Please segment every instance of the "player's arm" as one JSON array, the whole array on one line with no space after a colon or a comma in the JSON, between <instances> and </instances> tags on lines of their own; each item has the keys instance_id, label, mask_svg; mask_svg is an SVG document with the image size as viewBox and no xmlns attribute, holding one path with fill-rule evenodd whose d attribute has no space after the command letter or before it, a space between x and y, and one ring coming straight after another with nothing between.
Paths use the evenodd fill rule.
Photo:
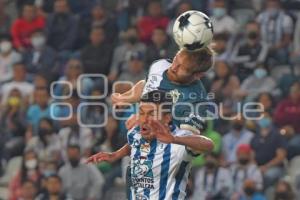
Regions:
<instances>
[{"instance_id":1,"label":"player's arm","mask_svg":"<svg viewBox=\"0 0 300 200\"><path fill-rule=\"evenodd\" d=\"M124 157L130 155L131 149L130 145L128 143L123 146L123 147L118 150L114 152L100 152L91 156L87 159L86 163L97 163L101 162L106 161L110 163L112 163L118 160L119 160Z\"/></svg>"},{"instance_id":2,"label":"player's arm","mask_svg":"<svg viewBox=\"0 0 300 200\"><path fill-rule=\"evenodd\" d=\"M169 126L165 126L158 121L153 120L150 124L153 132L158 140L165 143L172 143L186 146L187 148L196 153L202 153L210 151L212 151L214 146L212 140L204 136L198 135L192 134L194 135L176 136L172 135L168 127Z\"/></svg>"},{"instance_id":3,"label":"player's arm","mask_svg":"<svg viewBox=\"0 0 300 200\"><path fill-rule=\"evenodd\" d=\"M142 94L142 92L146 82L145 80L141 80L135 84L131 89L126 92L122 94L118 93L114 93L111 95L112 103L114 104L131 103L135 103L139 101Z\"/></svg>"}]
</instances>

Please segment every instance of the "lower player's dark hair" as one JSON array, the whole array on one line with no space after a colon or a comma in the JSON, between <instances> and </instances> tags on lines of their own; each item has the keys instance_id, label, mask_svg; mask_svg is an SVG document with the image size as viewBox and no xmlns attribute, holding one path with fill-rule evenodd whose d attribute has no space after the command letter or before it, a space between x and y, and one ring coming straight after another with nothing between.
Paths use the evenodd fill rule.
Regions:
<instances>
[{"instance_id":1,"label":"lower player's dark hair","mask_svg":"<svg viewBox=\"0 0 300 200\"><path fill-rule=\"evenodd\" d=\"M162 107L161 107L164 111L166 113L171 113L172 111L173 98L170 93L167 92L162 90L154 90L152 91L147 93L141 96L140 102L150 103L159 104L159 105L162 104Z\"/></svg>"}]
</instances>

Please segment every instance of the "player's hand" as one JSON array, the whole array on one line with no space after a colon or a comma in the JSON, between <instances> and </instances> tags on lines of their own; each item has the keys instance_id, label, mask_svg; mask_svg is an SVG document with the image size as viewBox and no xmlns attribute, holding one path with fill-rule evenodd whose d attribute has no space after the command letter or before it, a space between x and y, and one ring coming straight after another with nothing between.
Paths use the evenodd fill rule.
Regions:
<instances>
[{"instance_id":1,"label":"player's hand","mask_svg":"<svg viewBox=\"0 0 300 200\"><path fill-rule=\"evenodd\" d=\"M86 161L87 165L88 163L92 163L94 164L99 163L105 161L111 163L115 161L116 159L116 155L113 151L113 153L105 152L100 152L98 153L93 155L89 157Z\"/></svg>"},{"instance_id":2,"label":"player's hand","mask_svg":"<svg viewBox=\"0 0 300 200\"><path fill-rule=\"evenodd\" d=\"M127 120L125 123L126 127L129 131L131 129L136 125L137 125L138 120L137 119L137 115L136 114L132 114Z\"/></svg>"},{"instance_id":3,"label":"player's hand","mask_svg":"<svg viewBox=\"0 0 300 200\"><path fill-rule=\"evenodd\" d=\"M151 130L154 135L155 135L156 139L157 139L161 142L169 144L169 143L173 143L175 139L173 135L171 133L169 129L168 125L164 125L160 122L156 120L151 120L149 125L150 125Z\"/></svg>"}]
</instances>

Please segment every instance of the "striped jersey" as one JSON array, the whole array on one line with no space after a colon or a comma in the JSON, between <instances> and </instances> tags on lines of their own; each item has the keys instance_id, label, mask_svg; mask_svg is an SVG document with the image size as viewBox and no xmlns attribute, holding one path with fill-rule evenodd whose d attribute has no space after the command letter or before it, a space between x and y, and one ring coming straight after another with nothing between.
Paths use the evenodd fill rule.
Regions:
<instances>
[{"instance_id":1,"label":"striped jersey","mask_svg":"<svg viewBox=\"0 0 300 200\"><path fill-rule=\"evenodd\" d=\"M207 102L207 94L205 89L201 81L199 80L191 84L177 84L170 81L167 76L167 70L171 65L171 61L164 59L160 59L152 64L149 71L144 89L142 94L145 94L149 92L157 89L166 91L170 93L173 98L174 107L173 120L175 124L179 126L184 118L188 116L192 113L196 115L199 115L203 117L206 116Z\"/></svg>"},{"instance_id":2,"label":"striped jersey","mask_svg":"<svg viewBox=\"0 0 300 200\"><path fill-rule=\"evenodd\" d=\"M185 146L174 144L166 144L155 139L150 142L146 141L140 134L139 127L135 127L129 131L127 137L128 143L131 147L131 187L130 200L170 200L185 199L186 193L185 191L193 157L192 153L187 150ZM174 126L171 129L173 135L181 136L191 134L191 132L179 129Z\"/></svg>"}]
</instances>

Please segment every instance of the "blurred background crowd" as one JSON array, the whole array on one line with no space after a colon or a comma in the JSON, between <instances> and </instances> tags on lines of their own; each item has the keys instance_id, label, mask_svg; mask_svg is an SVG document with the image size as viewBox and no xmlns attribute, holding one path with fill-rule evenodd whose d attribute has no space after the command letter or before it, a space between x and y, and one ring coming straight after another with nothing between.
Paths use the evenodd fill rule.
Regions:
<instances>
[{"instance_id":1,"label":"blurred background crowd","mask_svg":"<svg viewBox=\"0 0 300 200\"><path fill-rule=\"evenodd\" d=\"M193 200L253 199L296 200L300 195L300 13L300 2L296 0L252 0L246 1L236 0L82 0L0 0L0 150L0 199L23 200L73 199L77 200L118 199L125 199L124 180L121 176L127 162L103 163L96 166L83 164L84 160L93 153L100 151L114 151L126 142L126 130L124 120L117 120L110 115L111 110L98 105L89 105L78 107L84 102L99 102L111 108L109 95L112 91L123 92L130 89L131 85L122 81L130 81L134 83L144 78L152 62L161 58L173 58L178 49L172 38L172 26L177 16L187 10L196 9L208 14L212 18L214 29L214 39L212 47L216 53L215 65L202 80L208 92L214 93L216 103L221 103L220 112L227 117L237 116L241 104L249 102L259 102L264 106L263 119L257 120L240 118L233 120L219 119L207 122L203 135L211 138L216 144L212 153L196 158L188 187L189 198ZM108 77L108 84L99 77L81 76L83 74L103 74ZM86 127L78 125L78 120L84 124L96 124L105 123L104 127ZM117 114L125 118L135 111L129 111ZM108 97L95 100L83 97L100 97L104 95ZM56 109L49 109L56 103ZM81 117L77 118L78 109Z\"/></svg>"}]
</instances>

